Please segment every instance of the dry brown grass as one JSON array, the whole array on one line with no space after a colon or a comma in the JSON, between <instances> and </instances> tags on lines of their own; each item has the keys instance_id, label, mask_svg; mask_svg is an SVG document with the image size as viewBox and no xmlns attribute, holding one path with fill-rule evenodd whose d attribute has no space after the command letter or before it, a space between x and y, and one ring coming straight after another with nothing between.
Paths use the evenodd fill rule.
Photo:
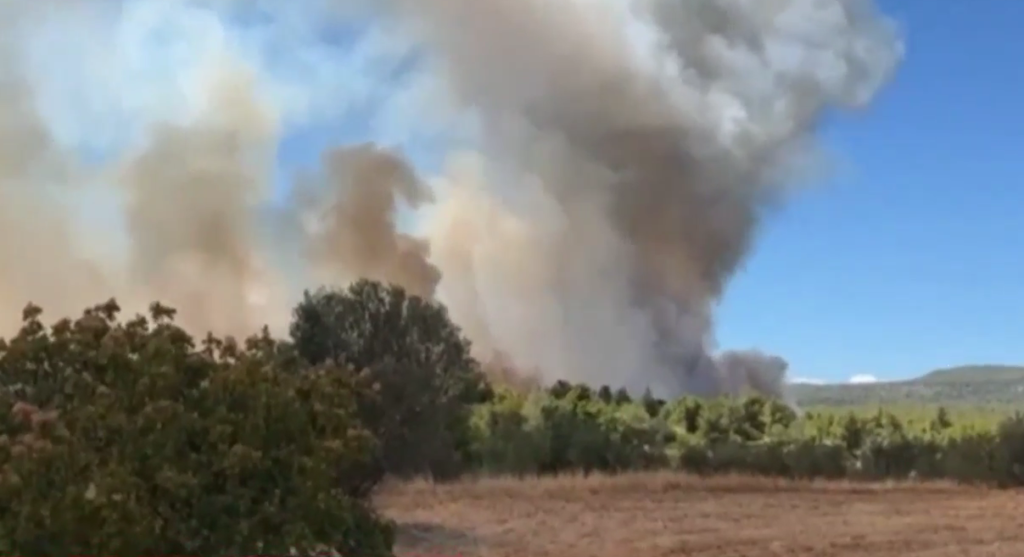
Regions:
<instances>
[{"instance_id":1,"label":"dry brown grass","mask_svg":"<svg viewBox=\"0 0 1024 557\"><path fill-rule=\"evenodd\" d=\"M795 482L743 477L698 478L658 472L614 477L468 480L447 486L416 482L385 486L378 498L380 509L400 523L399 556L442 557L730 557L805 556L809 557L898 556L958 557L971 556L1024 557L1024 493L940 484L901 484L873 485L842 482Z\"/></svg>"}]
</instances>

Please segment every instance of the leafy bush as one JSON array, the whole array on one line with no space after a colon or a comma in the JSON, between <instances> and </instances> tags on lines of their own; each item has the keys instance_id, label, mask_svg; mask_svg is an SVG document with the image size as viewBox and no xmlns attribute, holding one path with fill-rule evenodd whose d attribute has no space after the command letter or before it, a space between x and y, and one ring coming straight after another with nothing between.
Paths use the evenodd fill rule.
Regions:
<instances>
[{"instance_id":1,"label":"leafy bush","mask_svg":"<svg viewBox=\"0 0 1024 557\"><path fill-rule=\"evenodd\" d=\"M358 371L360 381L370 386L374 396L359 398L360 416L381 442L383 465L387 473L404 476L428 473L437 478L450 477L460 472L469 457L471 404L487 400L491 394L478 364L470 355L470 345L450 319L444 306L408 294L399 286L361 280L342 290L321 289L305 295L294 311L290 333L297 352L312 365L336 362Z\"/></svg>"},{"instance_id":2,"label":"leafy bush","mask_svg":"<svg viewBox=\"0 0 1024 557\"><path fill-rule=\"evenodd\" d=\"M475 461L482 470L493 473L530 474L573 472L613 472L666 467L671 463L664 446L671 434L666 427L657 425L641 406L633 404L602 403L598 398L591 399L589 390L571 390L563 398L537 393L526 395L507 392L501 393L493 403L478 407L473 424Z\"/></svg>"},{"instance_id":3,"label":"leafy bush","mask_svg":"<svg viewBox=\"0 0 1024 557\"><path fill-rule=\"evenodd\" d=\"M299 373L300 360L265 332L243 343L208 336L200 345L172 322L173 310L153 304L150 319L139 317L123 324L117 320L119 309L113 301L86 311L81 318L44 327L38 307L27 307L21 332L0 347L0 552L9 555L275 554L329 548L351 555L389 555L393 537L392 526L374 513L365 500L376 479L371 468L376 441L356 420L356 391L350 375L326 366Z\"/></svg>"},{"instance_id":4,"label":"leafy bush","mask_svg":"<svg viewBox=\"0 0 1024 557\"><path fill-rule=\"evenodd\" d=\"M1024 486L1024 415L1015 412L1015 415L1000 423L997 429L992 465L997 472L996 482L1003 486Z\"/></svg>"}]
</instances>

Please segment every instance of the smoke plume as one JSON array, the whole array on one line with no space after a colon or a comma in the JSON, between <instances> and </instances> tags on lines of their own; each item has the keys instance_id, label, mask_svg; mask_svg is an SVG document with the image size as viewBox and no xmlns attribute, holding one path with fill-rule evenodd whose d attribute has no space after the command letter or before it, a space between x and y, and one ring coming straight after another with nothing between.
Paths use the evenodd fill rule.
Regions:
<instances>
[{"instance_id":1,"label":"smoke plume","mask_svg":"<svg viewBox=\"0 0 1024 557\"><path fill-rule=\"evenodd\" d=\"M210 30L200 37L183 36L181 49L201 44L199 69L174 75L183 93L172 101L152 100L167 92L130 93L129 83L86 72L98 102L133 107L115 155L85 164L47 103L58 89L50 77L25 71L44 28L95 36L112 25L130 42L160 18L132 0L119 16L98 0L85 0L74 16L25 11L14 19L23 31L0 48L5 80L0 87L0 306L5 316L29 300L64 313L111 294L138 307L155 297L177 306L189 328L241 333L267 323L280 332L297 293L311 282L341 285L360 276L398 283L416 294L445 302L480 354L502 368L535 369L547 377L651 389L658 394L759 392L785 397L786 361L754 350L715 352L713 309L752 249L764 214L820 163L813 136L825 111L864 106L889 77L903 54L892 25L866 1L846 0L307 0L277 4L192 0L170 10L190 24L171 28L181 34ZM279 177L275 154L293 128L369 106L370 99L383 107L369 137L325 147L314 173L299 177L282 200L272 194ZM356 24L373 32L358 49L361 79L334 80L339 62L326 52L320 26ZM406 154L424 136L445 161L440 172L426 172ZM109 212L120 227L91 224L64 201L72 194ZM232 16L259 8L262 22L236 41L226 38ZM413 230L402 224L402 208L418 218ZM266 69L291 52L286 71Z\"/></svg>"},{"instance_id":2,"label":"smoke plume","mask_svg":"<svg viewBox=\"0 0 1024 557\"><path fill-rule=\"evenodd\" d=\"M21 14L6 4L0 11L0 81L0 307L5 317L17 318L26 301L47 302L51 310L68 312L81 310L76 305L78 295L102 295L102 280L98 267L80 254L65 214L66 201L81 185L74 185L80 176L35 110L33 92L22 78L16 30L19 24L28 20L30 13Z\"/></svg>"},{"instance_id":3,"label":"smoke plume","mask_svg":"<svg viewBox=\"0 0 1024 557\"><path fill-rule=\"evenodd\" d=\"M172 301L181 313L183 323L193 327L243 334L262 324L254 285L261 283L260 255L254 242L255 235L254 209L268 190L269 150L264 141L273 134L273 123L252 93L252 85L243 73L229 66L218 69L208 86L209 106L198 122L187 126L155 126L144 149L126 163L121 182L125 190L124 212L130 241L129 258L130 285L143 287L147 296Z\"/></svg>"},{"instance_id":4,"label":"smoke plume","mask_svg":"<svg viewBox=\"0 0 1024 557\"><path fill-rule=\"evenodd\" d=\"M324 161L326 187L312 187L300 191L301 205L306 207L305 222L309 223L307 241L309 260L323 281L366 278L400 284L412 294L432 299L442 274L429 260L429 243L398 231L394 214L399 199L415 207L432 200L430 190L421 182L414 169L403 159L376 146L365 144L333 150L327 154Z\"/></svg>"},{"instance_id":5,"label":"smoke plume","mask_svg":"<svg viewBox=\"0 0 1024 557\"><path fill-rule=\"evenodd\" d=\"M748 253L765 209L784 194L786 186L815 155L810 135L826 108L862 106L887 78L900 54L890 30L864 3L847 2L711 0L688 2L657 0L629 3L566 1L497 0L485 3L468 0L397 1L383 3L427 49L453 103L474 110L479 150L494 166L492 174L468 180L478 189L511 195L518 204L520 227L498 228L501 218L479 219L474 232L450 230L470 226L464 213L501 211L509 205L479 192L449 196L434 238L438 252L450 256L440 267L460 269L461 288L490 286L520 296L520 310L496 309L481 321L479 299L490 295L461 295L467 307L454 308L469 320L491 322L490 341L574 378L652 386L663 392L731 393L747 388L780 395L784 382L785 361L744 351L709 358L713 306ZM481 194L489 203L467 199Z\"/></svg>"}]
</instances>

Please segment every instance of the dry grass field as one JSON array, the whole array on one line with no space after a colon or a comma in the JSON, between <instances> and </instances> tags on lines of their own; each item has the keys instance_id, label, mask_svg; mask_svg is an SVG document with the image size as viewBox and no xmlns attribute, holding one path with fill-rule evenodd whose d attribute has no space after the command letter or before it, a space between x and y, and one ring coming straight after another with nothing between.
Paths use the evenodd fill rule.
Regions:
<instances>
[{"instance_id":1,"label":"dry grass field","mask_svg":"<svg viewBox=\"0 0 1024 557\"><path fill-rule=\"evenodd\" d=\"M421 482L386 485L377 501L381 509L400 524L398 555L424 557L748 557L787 556L828 557L907 557L1024 556L1024 493L936 484L873 485L838 482L791 482L742 477L697 478L665 473L613 477L473 480L443 487Z\"/></svg>"}]
</instances>

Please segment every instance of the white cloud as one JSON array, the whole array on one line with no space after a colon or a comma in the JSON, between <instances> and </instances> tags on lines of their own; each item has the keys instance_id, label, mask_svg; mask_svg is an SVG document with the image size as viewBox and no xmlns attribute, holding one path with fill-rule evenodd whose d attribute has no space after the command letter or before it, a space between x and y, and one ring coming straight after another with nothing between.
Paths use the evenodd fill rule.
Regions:
<instances>
[{"instance_id":1,"label":"white cloud","mask_svg":"<svg viewBox=\"0 0 1024 557\"><path fill-rule=\"evenodd\" d=\"M816 378L799 377L795 377L790 380L791 385L792 384L822 385L826 384L826 381Z\"/></svg>"},{"instance_id":2,"label":"white cloud","mask_svg":"<svg viewBox=\"0 0 1024 557\"><path fill-rule=\"evenodd\" d=\"M878 378L872 375L868 374L858 374L851 377L848 382L852 384L867 384L874 383L878 382Z\"/></svg>"}]
</instances>

